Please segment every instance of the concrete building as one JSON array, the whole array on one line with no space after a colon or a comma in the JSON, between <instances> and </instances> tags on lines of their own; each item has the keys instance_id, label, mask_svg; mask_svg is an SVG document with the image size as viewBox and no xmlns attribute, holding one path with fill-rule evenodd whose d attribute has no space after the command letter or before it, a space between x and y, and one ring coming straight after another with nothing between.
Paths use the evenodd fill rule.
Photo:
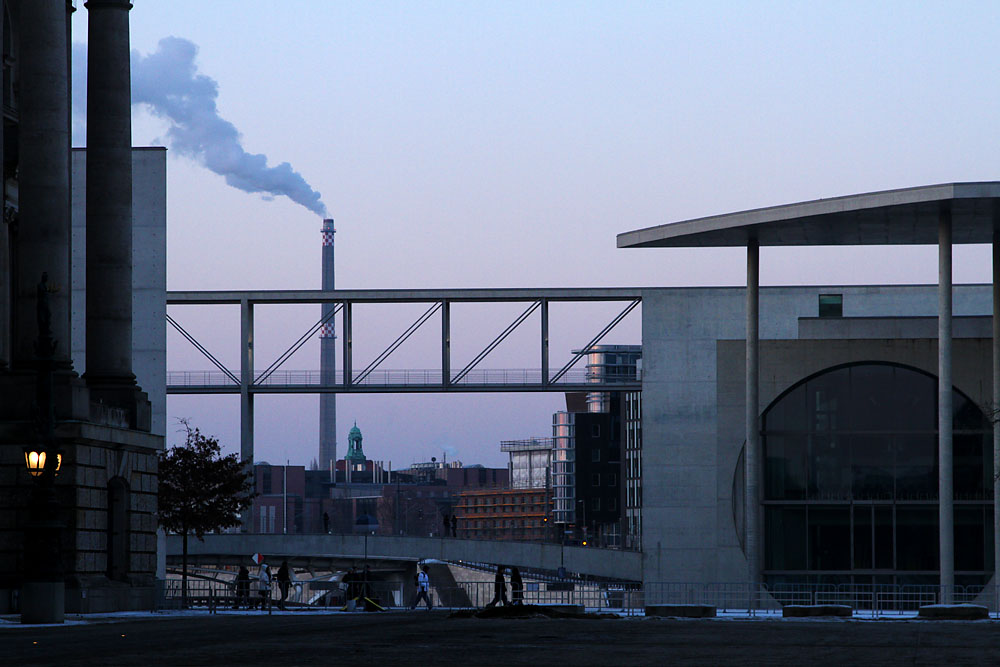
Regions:
<instances>
[{"instance_id":1,"label":"concrete building","mask_svg":"<svg viewBox=\"0 0 1000 667\"><path fill-rule=\"evenodd\" d=\"M619 247L747 246L748 288L653 289L643 295L642 536L645 581L876 584L942 584L942 601L950 601L953 584L982 586L993 578L998 539L994 466L1000 435L990 417L1000 391L997 319L998 285L951 285L951 243L994 243L1000 201L1000 182L932 186L802 203L672 224L619 235ZM759 287L758 248L762 245L847 244L938 244L940 277L938 286Z\"/></svg>"},{"instance_id":2,"label":"concrete building","mask_svg":"<svg viewBox=\"0 0 1000 667\"><path fill-rule=\"evenodd\" d=\"M117 0L89 0L87 152L70 152L70 4L63 0L5 0L2 8L4 69L2 154L4 215L0 243L0 480L0 610L19 610L27 622L61 622L64 612L148 608L152 602L157 560L156 514L157 462L165 428L165 155L162 149L133 151L131 144L128 3ZM52 454L36 479L28 476L25 453L28 448Z\"/></svg>"},{"instance_id":3,"label":"concrete building","mask_svg":"<svg viewBox=\"0 0 1000 667\"><path fill-rule=\"evenodd\" d=\"M554 443L553 438L531 438L526 440L508 441L502 441L500 445L501 451L509 454L508 468L511 489L551 489L551 479L552 454Z\"/></svg>"},{"instance_id":4,"label":"concrete building","mask_svg":"<svg viewBox=\"0 0 1000 667\"><path fill-rule=\"evenodd\" d=\"M620 440L622 449L621 492L620 505L622 509L622 523L621 527L622 547L626 549L637 550L642 548L642 401L642 392L621 392L622 407L621 412L621 423L623 431Z\"/></svg>"}]
</instances>

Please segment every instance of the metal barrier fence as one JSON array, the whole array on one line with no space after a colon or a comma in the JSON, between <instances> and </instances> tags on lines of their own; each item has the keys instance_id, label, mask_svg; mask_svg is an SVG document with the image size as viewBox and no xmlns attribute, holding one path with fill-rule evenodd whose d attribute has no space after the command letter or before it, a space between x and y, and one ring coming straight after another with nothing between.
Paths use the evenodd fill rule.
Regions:
<instances>
[{"instance_id":1,"label":"metal barrier fence","mask_svg":"<svg viewBox=\"0 0 1000 667\"><path fill-rule=\"evenodd\" d=\"M189 577L187 585L188 608L207 608L211 611L228 608L259 608L261 601L259 582L251 578L244 599L239 598L235 580L228 581ZM299 580L290 585L286 604L297 607L341 607L347 602L346 587L337 582L321 581L312 582ZM368 597L385 607L402 607L408 602L404 599L402 582L371 581L364 585ZM182 583L180 577L156 581L155 609L179 609L183 604ZM270 603L275 606L280 599L280 590L276 582L272 581Z\"/></svg>"},{"instance_id":2,"label":"metal barrier fence","mask_svg":"<svg viewBox=\"0 0 1000 667\"><path fill-rule=\"evenodd\" d=\"M703 583L653 582L643 585L570 581L524 581L522 603L533 605L576 605L590 612L606 612L624 615L642 615L647 605L705 605L715 607L720 614L756 616L780 615L783 607L790 605L844 605L852 608L856 614L874 618L916 614L921 606L942 603L949 599L941 585L855 584L827 585L786 584L758 585L737 582ZM235 583L192 578L188 582L188 606L212 611L249 604L259 608L260 598L257 581L252 581L247 600L237 600ZM483 609L494 601L493 581L459 582L449 587L431 585L430 598L434 607ZM287 601L298 607L340 607L346 602L346 591L336 582L300 582ZM985 606L995 616L1000 615L1000 586L952 586L950 602L956 604L967 603ZM402 582L373 581L368 584L371 599L388 608L404 608L412 605L414 590L405 590ZM172 578L157 582L156 609L176 609L181 607L181 579ZM272 586L271 601L274 606L278 597L278 586ZM507 602L512 603L512 592L508 583Z\"/></svg>"},{"instance_id":3,"label":"metal barrier fence","mask_svg":"<svg viewBox=\"0 0 1000 667\"><path fill-rule=\"evenodd\" d=\"M850 607L857 613L873 616L915 614L922 605L941 604L949 600L954 604L970 603L985 606L994 614L1000 613L997 602L1000 597L997 587L986 587L981 585L955 586L950 589L951 596L945 595L946 589L939 585L864 584L788 584L754 585L743 583L712 583L702 584L655 582L644 585L644 605L695 604L715 606L719 612L744 613L751 615L780 613L782 608L789 605L844 605Z\"/></svg>"}]
</instances>

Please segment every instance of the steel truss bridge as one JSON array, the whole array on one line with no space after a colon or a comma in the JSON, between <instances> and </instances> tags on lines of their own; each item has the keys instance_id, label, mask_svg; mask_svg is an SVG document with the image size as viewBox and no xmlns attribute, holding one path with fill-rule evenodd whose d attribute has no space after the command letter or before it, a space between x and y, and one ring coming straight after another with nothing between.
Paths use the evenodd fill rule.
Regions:
<instances>
[{"instance_id":1,"label":"steel truss bridge","mask_svg":"<svg viewBox=\"0 0 1000 667\"><path fill-rule=\"evenodd\" d=\"M170 371L167 378L167 394L239 394L241 398L241 456L246 460L253 460L253 399L256 394L300 393L510 392L635 391L642 389L639 377L588 376L585 370L573 368L642 302L642 288L559 288L555 289L452 289L418 290L180 291L167 293L167 306L239 305L241 313L239 370L227 368L168 312L166 321L210 361L216 371ZM569 362L557 370L549 367L549 304L556 302L622 302L624 308L590 339L580 345ZM453 369L451 350L451 305L458 303L501 303L524 303L526 308L462 369ZM324 305L324 315L263 370L258 370L254 358L254 307L260 305L309 305ZM428 308L387 347L364 367L356 366L353 351L353 307L357 304L413 304L426 304ZM540 369L483 369L479 365L505 340L537 311ZM290 357L339 316L342 351L342 368L335 372L281 370ZM440 352L427 369L392 370L380 367L414 333L433 319L440 325Z\"/></svg>"}]
</instances>

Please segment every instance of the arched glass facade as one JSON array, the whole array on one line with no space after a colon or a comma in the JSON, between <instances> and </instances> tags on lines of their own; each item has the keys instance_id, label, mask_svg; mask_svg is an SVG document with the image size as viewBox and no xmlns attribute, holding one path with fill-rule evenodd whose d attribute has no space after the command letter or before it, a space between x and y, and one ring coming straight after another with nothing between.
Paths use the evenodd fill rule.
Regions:
<instances>
[{"instance_id":1,"label":"arched glass facade","mask_svg":"<svg viewBox=\"0 0 1000 667\"><path fill-rule=\"evenodd\" d=\"M798 384L777 399L762 416L764 464L763 507L765 535L764 574L770 583L939 584L938 541L937 378L907 367L878 363L863 363L829 369ZM985 584L993 569L992 537L992 426L978 406L956 390L953 397L953 447L955 511L955 567L957 584Z\"/></svg>"}]
</instances>

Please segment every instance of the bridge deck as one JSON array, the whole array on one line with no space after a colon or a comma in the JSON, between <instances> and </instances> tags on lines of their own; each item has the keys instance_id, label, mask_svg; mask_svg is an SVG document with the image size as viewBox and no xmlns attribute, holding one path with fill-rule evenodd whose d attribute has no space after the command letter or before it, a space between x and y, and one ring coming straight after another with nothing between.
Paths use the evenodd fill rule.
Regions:
<instances>
[{"instance_id":1,"label":"bridge deck","mask_svg":"<svg viewBox=\"0 0 1000 667\"><path fill-rule=\"evenodd\" d=\"M205 535L203 541L188 539L189 558L193 563L205 559L248 564L251 554L262 553L269 559L324 558L358 560L365 558L415 561L426 559L488 563L556 571L561 566L572 572L639 582L642 577L640 552L584 547L563 547L559 544L442 538L382 536L309 534L299 535L223 534ZM181 537L172 535L167 537L167 552L170 557L180 556L182 549Z\"/></svg>"},{"instance_id":2,"label":"bridge deck","mask_svg":"<svg viewBox=\"0 0 1000 667\"><path fill-rule=\"evenodd\" d=\"M468 373L460 381L444 383L441 369L390 369L374 371L359 381L344 385L342 373L325 374L320 371L277 371L251 384L248 390L252 393L340 393L437 392L554 392L641 391L641 381L634 378L606 378L599 382L588 378L584 370L566 373L558 382L542 382L542 369L484 369ZM240 385L220 371L172 371L167 373L167 392L171 394L240 393Z\"/></svg>"}]
</instances>

